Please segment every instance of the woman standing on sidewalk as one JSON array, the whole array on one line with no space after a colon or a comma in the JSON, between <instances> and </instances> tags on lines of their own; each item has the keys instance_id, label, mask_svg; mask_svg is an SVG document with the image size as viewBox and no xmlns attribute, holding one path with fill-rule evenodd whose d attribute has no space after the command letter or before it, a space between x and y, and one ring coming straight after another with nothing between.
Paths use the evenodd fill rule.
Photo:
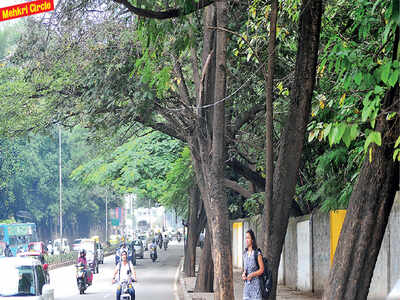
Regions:
<instances>
[{"instance_id":1,"label":"woman standing on sidewalk","mask_svg":"<svg viewBox=\"0 0 400 300\"><path fill-rule=\"evenodd\" d=\"M242 278L245 282L243 293L243 300L262 300L262 295L260 285L260 281L259 276L263 274L264 270L264 265L260 249L258 249L255 236L253 231L250 228L246 233L246 244L247 248L243 254L244 270L243 268Z\"/></svg>"}]
</instances>

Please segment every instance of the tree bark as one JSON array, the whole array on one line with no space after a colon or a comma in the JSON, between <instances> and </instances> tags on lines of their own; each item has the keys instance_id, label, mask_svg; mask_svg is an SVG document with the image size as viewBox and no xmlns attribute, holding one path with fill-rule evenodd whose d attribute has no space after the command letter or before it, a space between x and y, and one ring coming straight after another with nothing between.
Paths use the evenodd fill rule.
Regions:
<instances>
[{"instance_id":1,"label":"tree bark","mask_svg":"<svg viewBox=\"0 0 400 300\"><path fill-rule=\"evenodd\" d=\"M265 153L265 172L266 176L265 181L265 192L264 209L263 214L267 215L270 209L269 204L272 203L273 191L273 174L274 170L273 159L273 107L272 103L273 91L274 66L275 52L276 32L278 9L278 0L272 0L271 9L270 32L268 46L268 66L267 73L264 72L264 76L266 93L266 130ZM265 227L265 217L263 222Z\"/></svg>"},{"instance_id":2,"label":"tree bark","mask_svg":"<svg viewBox=\"0 0 400 300\"><path fill-rule=\"evenodd\" d=\"M203 165L208 168L204 174L207 178L208 190L208 198L206 204L207 215L210 223L213 240L213 246L212 253L214 265L214 271L217 281L217 288L215 292L215 300L229 300L234 299L233 283L232 255L229 216L224 183L225 151L225 103L223 100L226 94L226 81L227 69L226 65L227 35L225 31L217 31L216 48L215 96L214 101L213 124L212 151L212 157L210 161L208 152L207 157L203 156ZM216 9L217 27L226 28L228 21L228 6L227 1L218 1L216 4Z\"/></svg>"},{"instance_id":3,"label":"tree bark","mask_svg":"<svg viewBox=\"0 0 400 300\"><path fill-rule=\"evenodd\" d=\"M241 186L240 184L235 181L230 180L225 178L224 183L225 181L225 187L232 189L234 191L235 191L245 198L250 198L254 191L252 191L252 192Z\"/></svg>"},{"instance_id":4,"label":"tree bark","mask_svg":"<svg viewBox=\"0 0 400 300\"><path fill-rule=\"evenodd\" d=\"M212 253L216 283L215 300L230 300L234 298L233 291L233 284L232 255L229 216L224 182L225 150L225 104L224 100L226 87L226 55L227 41L226 32L218 31L210 35L210 28L213 22L212 16L214 12L206 7L204 29L203 68L202 74L206 74L204 68L208 66L207 60L212 65L212 60L207 59L215 54L215 72L211 72L213 68L208 67L207 72L210 77L215 76L215 80L209 80L207 84L201 79L200 90L204 88L204 92L199 92L198 101L198 114L197 125L192 136L188 137L197 182L201 192L207 215L208 223L212 224L208 233L213 241ZM215 4L217 27L227 28L227 1L220 1ZM209 114L205 111L212 111L212 120L202 117ZM209 108L203 108L203 101L214 105ZM216 46L213 50L214 40Z\"/></svg>"},{"instance_id":5,"label":"tree bark","mask_svg":"<svg viewBox=\"0 0 400 300\"><path fill-rule=\"evenodd\" d=\"M206 224L206 217L205 213L204 206L201 199L200 194L198 187L195 184L190 190L189 216L188 223L188 237L186 245L184 261L184 267L183 269L186 275L186 276L193 277L195 276L196 250L197 243L201 232L204 228Z\"/></svg>"},{"instance_id":6,"label":"tree bark","mask_svg":"<svg viewBox=\"0 0 400 300\"><path fill-rule=\"evenodd\" d=\"M276 290L277 276L281 253L286 234L290 209L295 191L298 169L304 142L306 126L309 116L315 80L318 52L321 21L323 10L323 0L314 1L308 0L303 0L300 8L298 49L296 58L295 81L291 91L290 99L291 97L289 113L286 124L281 135L281 141L278 158L274 174L273 189L273 195L272 200L265 204L264 218L265 222L264 251L269 261L269 265L272 271L273 277L273 289L269 299L276 299Z\"/></svg>"},{"instance_id":7,"label":"tree bark","mask_svg":"<svg viewBox=\"0 0 400 300\"><path fill-rule=\"evenodd\" d=\"M213 292L214 276L214 265L212 259L212 255L211 251L212 245L211 237L209 233L209 225L205 228L207 228L204 243L204 247L203 247L199 265L199 270L196 282L195 288L195 292Z\"/></svg>"},{"instance_id":8,"label":"tree bark","mask_svg":"<svg viewBox=\"0 0 400 300\"><path fill-rule=\"evenodd\" d=\"M399 162L393 160L393 146L400 133L400 124L398 116L394 121L388 121L383 117L378 119L376 130L382 133L382 146L372 145L372 162L369 161L369 154L365 159L357 182L353 190L335 254L333 264L330 270L328 285L325 291L323 299L336 300L334 299L359 300L367 299L370 283L386 228L396 192L399 188ZM394 111L399 111L399 83L387 93L383 102L382 109L395 105ZM395 60L399 43L399 26L395 33L394 55Z\"/></svg>"}]
</instances>

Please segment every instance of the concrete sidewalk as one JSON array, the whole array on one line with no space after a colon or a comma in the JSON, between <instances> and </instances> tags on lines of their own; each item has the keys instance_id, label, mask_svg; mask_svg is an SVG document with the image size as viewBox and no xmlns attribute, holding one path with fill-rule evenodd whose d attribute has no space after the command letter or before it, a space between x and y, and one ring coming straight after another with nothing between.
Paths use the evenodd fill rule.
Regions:
<instances>
[{"instance_id":1,"label":"concrete sidewalk","mask_svg":"<svg viewBox=\"0 0 400 300\"><path fill-rule=\"evenodd\" d=\"M294 290L282 285L278 285L277 298L275 299L280 300L286 300L290 299L297 300L311 300L322 299L319 297L313 296L312 293L307 293ZM241 270L235 268L234 273L234 288L235 300L242 300L243 298L243 286L244 284L242 279L241 278Z\"/></svg>"},{"instance_id":2,"label":"concrete sidewalk","mask_svg":"<svg viewBox=\"0 0 400 300\"><path fill-rule=\"evenodd\" d=\"M183 257L180 266L180 271L179 278L177 283L178 293L180 300L214 300L214 293L193 293L194 288L196 280L196 277L185 277L185 275L182 271L183 267ZM312 300L321 299L321 297L317 297L309 293L302 292L294 290L282 285L278 285L277 300L287 300L291 299L296 300ZM243 300L243 286L244 284L241 278L241 269L234 269L233 280L234 278L234 292L235 300ZM196 262L200 258L201 250L198 248L196 255ZM198 269L198 265L196 265L196 273Z\"/></svg>"}]
</instances>

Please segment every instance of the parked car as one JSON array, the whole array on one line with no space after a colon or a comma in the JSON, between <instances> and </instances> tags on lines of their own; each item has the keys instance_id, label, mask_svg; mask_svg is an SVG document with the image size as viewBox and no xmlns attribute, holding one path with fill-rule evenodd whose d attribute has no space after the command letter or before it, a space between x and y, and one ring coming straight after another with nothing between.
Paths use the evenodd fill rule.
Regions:
<instances>
[{"instance_id":1,"label":"parked car","mask_svg":"<svg viewBox=\"0 0 400 300\"><path fill-rule=\"evenodd\" d=\"M103 247L101 243L96 243L97 251L98 261L100 264L104 264L104 251Z\"/></svg>"},{"instance_id":2,"label":"parked car","mask_svg":"<svg viewBox=\"0 0 400 300\"><path fill-rule=\"evenodd\" d=\"M0 286L0 296L12 300L18 300L23 298L35 300L54 300L54 289L47 283L45 272L40 262L36 259L29 257L7 257L0 260L0 282L2 283Z\"/></svg>"},{"instance_id":3,"label":"parked car","mask_svg":"<svg viewBox=\"0 0 400 300\"><path fill-rule=\"evenodd\" d=\"M142 259L144 258L144 254L145 248L142 241L143 240L137 239L133 241L132 244L135 250L136 256L136 258L140 258Z\"/></svg>"}]
</instances>

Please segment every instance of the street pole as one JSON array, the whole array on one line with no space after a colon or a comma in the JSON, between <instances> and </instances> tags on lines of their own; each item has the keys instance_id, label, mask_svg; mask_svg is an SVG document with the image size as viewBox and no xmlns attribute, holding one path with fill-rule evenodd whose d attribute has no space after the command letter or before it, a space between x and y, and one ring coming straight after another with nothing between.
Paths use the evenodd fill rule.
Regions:
<instances>
[{"instance_id":1,"label":"street pole","mask_svg":"<svg viewBox=\"0 0 400 300\"><path fill-rule=\"evenodd\" d=\"M105 220L106 224L105 231L105 241L107 245L108 239L108 189L106 189L106 209Z\"/></svg>"},{"instance_id":2,"label":"street pole","mask_svg":"<svg viewBox=\"0 0 400 300\"><path fill-rule=\"evenodd\" d=\"M64 250L63 249L62 237L63 235L62 208L62 167L61 162L62 164L61 155L61 127L62 126L58 125L59 141L59 201L60 221L60 233L61 247L60 251Z\"/></svg>"},{"instance_id":3,"label":"street pole","mask_svg":"<svg viewBox=\"0 0 400 300\"><path fill-rule=\"evenodd\" d=\"M184 247L184 251L186 251L186 246L185 235L186 237L185 232L185 226L183 226L183 235Z\"/></svg>"},{"instance_id":4,"label":"street pole","mask_svg":"<svg viewBox=\"0 0 400 300\"><path fill-rule=\"evenodd\" d=\"M131 227L131 231L133 234L133 226L134 228L133 223L133 194L130 194L130 211Z\"/></svg>"},{"instance_id":5,"label":"street pole","mask_svg":"<svg viewBox=\"0 0 400 300\"><path fill-rule=\"evenodd\" d=\"M148 200L149 214L149 221L150 229L152 229L152 227L151 224L152 226L151 221L151 214L150 203L150 199Z\"/></svg>"}]
</instances>

